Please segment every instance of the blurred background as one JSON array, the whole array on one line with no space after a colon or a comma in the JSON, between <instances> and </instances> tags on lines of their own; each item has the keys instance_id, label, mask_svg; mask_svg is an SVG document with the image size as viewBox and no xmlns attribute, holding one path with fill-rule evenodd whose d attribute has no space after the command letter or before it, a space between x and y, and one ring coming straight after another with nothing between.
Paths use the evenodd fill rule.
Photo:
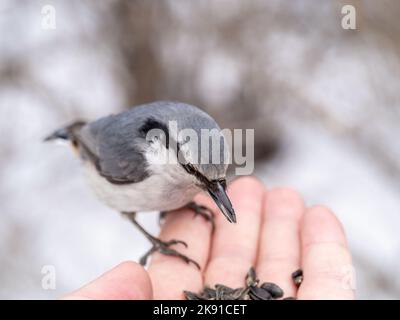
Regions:
<instances>
[{"instance_id":1,"label":"blurred background","mask_svg":"<svg viewBox=\"0 0 400 320\"><path fill-rule=\"evenodd\" d=\"M150 245L131 224L98 201L86 185L77 160L69 149L42 143L42 138L54 129L78 118L91 120L126 109L136 104L164 99L179 100L200 106L214 116L223 128L255 128L256 141L256 173L269 187L290 186L301 191L308 205L325 204L333 209L345 226L355 261L358 297L363 299L400 298L400 281L396 274L400 267L400 60L400 2L395 0L367 1L279 1L275 0L161 1L22 1L0 0L0 298L57 298L89 281L124 260L137 259ZM343 30L341 9L346 3L356 7L356 30ZM55 266L57 286L55 290L44 290L41 285L45 265ZM154 233L159 230L155 213L140 216L139 220ZM44 22L49 13L47 5L55 12L54 29Z\"/></svg>"}]
</instances>

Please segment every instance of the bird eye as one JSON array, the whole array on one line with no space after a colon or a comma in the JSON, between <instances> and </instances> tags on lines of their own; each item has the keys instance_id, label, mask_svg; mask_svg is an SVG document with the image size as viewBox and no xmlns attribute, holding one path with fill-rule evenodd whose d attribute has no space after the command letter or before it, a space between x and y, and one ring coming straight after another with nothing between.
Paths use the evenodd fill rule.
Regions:
<instances>
[{"instance_id":1,"label":"bird eye","mask_svg":"<svg viewBox=\"0 0 400 320\"><path fill-rule=\"evenodd\" d=\"M184 167L184 169L190 174L195 174L196 172L196 171L192 165L190 164L186 164L182 166Z\"/></svg>"}]
</instances>

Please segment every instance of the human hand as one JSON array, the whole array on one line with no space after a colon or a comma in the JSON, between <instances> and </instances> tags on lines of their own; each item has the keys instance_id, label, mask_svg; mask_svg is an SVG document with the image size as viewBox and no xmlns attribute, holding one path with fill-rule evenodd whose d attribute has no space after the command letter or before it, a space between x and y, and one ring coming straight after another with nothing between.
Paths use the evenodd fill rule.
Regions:
<instances>
[{"instance_id":1,"label":"human hand","mask_svg":"<svg viewBox=\"0 0 400 320\"><path fill-rule=\"evenodd\" d=\"M184 209L168 214L162 227L160 236L162 240L175 239L184 240L188 245L188 249L178 244L175 248L199 263L202 270L177 258L154 253L147 271L134 262L124 262L91 283L65 297L67 299L184 299L183 290L199 292L205 284L212 286L218 283L234 288L243 286L245 277L250 267L254 265L260 282L272 282L277 284L285 291L285 297L291 296L300 299L354 299L354 292L346 282L352 269L350 256L342 226L332 212L321 206L307 208L299 194L288 188L278 188L267 191L261 183L254 178L246 177L235 180L228 188L228 193L237 214L237 224L229 224L210 198L205 195L197 195L196 202L206 206L215 212L216 229L212 235L210 223L200 216L195 216L191 210ZM290 274L299 268L303 269L304 279L299 289L295 286Z\"/></svg>"}]
</instances>

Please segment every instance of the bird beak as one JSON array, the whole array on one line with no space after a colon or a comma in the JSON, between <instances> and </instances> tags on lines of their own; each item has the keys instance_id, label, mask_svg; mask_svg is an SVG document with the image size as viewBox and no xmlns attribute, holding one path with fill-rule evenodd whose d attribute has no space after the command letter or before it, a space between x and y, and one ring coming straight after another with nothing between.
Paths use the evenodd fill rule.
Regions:
<instances>
[{"instance_id":1,"label":"bird beak","mask_svg":"<svg viewBox=\"0 0 400 320\"><path fill-rule=\"evenodd\" d=\"M227 195L225 190L222 184L218 181L213 181L207 188L207 190L210 195L229 222L234 223L236 223L236 216L230 200Z\"/></svg>"}]
</instances>

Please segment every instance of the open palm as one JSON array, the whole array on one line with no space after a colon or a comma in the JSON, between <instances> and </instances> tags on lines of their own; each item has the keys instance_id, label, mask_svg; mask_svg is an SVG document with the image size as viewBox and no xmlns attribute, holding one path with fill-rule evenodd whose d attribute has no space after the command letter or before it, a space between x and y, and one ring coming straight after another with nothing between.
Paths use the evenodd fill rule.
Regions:
<instances>
[{"instance_id":1,"label":"open palm","mask_svg":"<svg viewBox=\"0 0 400 320\"><path fill-rule=\"evenodd\" d=\"M285 291L285 297L291 296L300 299L354 299L354 292L350 283L352 275L351 258L341 224L330 210L320 206L307 208L298 193L288 188L279 188L268 190L255 178L246 177L235 180L228 188L228 193L236 211L238 224L229 224L211 200L205 195L198 195L195 201L208 207L216 213L215 218L216 229L213 234L210 223L199 216L195 217L192 211L183 209L167 215L161 230L160 238L164 240L173 239L184 240L188 245L188 249L178 244L177 249L200 264L201 270L174 257L170 257L155 253L147 270L134 262L124 262L91 283L67 296L68 299L184 299L183 290L195 292L201 291L204 285L212 286L219 283L235 288L243 286L245 276L251 266L254 266L261 281L275 282ZM290 273L300 268L304 271L304 280L299 288L295 287Z\"/></svg>"}]
</instances>

